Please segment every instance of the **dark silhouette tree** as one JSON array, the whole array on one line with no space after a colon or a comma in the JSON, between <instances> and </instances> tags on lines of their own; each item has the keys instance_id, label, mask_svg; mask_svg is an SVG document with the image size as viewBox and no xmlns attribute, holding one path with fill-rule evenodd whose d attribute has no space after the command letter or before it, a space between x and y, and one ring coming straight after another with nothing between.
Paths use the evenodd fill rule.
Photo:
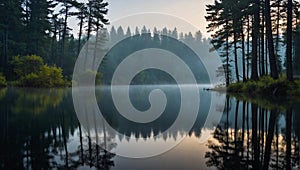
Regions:
<instances>
[{"instance_id":1,"label":"dark silhouette tree","mask_svg":"<svg viewBox=\"0 0 300 170\"><path fill-rule=\"evenodd\" d=\"M268 41L269 59L271 75L272 78L277 79L279 77L278 72L276 61L275 53L274 48L274 43L273 39L272 28L271 14L270 0L265 0L265 9L266 27L266 33Z\"/></svg>"},{"instance_id":2,"label":"dark silhouette tree","mask_svg":"<svg viewBox=\"0 0 300 170\"><path fill-rule=\"evenodd\" d=\"M61 41L61 47L60 62L60 66L63 67L64 67L65 48L66 41L67 35L68 32L67 32L69 28L68 27L68 19L70 16L70 10L76 6L78 6L78 2L75 0L57 0L61 5L62 7L59 12L63 17L63 25Z\"/></svg>"},{"instance_id":3,"label":"dark silhouette tree","mask_svg":"<svg viewBox=\"0 0 300 170\"><path fill-rule=\"evenodd\" d=\"M287 69L286 74L287 72L287 78L289 81L293 81L293 66L292 53L293 43L292 39L293 29L292 27L293 23L293 2L292 0L288 0L287 9L287 30L286 37L287 35L286 46L286 53Z\"/></svg>"}]
</instances>

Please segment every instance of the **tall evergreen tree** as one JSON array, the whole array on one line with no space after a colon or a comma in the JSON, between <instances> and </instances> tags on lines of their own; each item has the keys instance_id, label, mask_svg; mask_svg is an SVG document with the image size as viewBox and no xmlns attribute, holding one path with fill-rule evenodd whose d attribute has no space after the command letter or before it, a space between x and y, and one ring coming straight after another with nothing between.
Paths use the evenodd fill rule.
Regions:
<instances>
[{"instance_id":1,"label":"tall evergreen tree","mask_svg":"<svg viewBox=\"0 0 300 170\"><path fill-rule=\"evenodd\" d=\"M251 79L254 80L258 80L258 45L259 27L260 20L259 15L259 4L260 4L259 0L254 0L253 9L252 8L253 15L253 19L252 36L252 54L251 71Z\"/></svg>"},{"instance_id":2,"label":"tall evergreen tree","mask_svg":"<svg viewBox=\"0 0 300 170\"><path fill-rule=\"evenodd\" d=\"M239 81L240 77L239 73L238 58L238 49L240 48L240 44L244 42L244 34L243 23L244 19L247 14L247 8L249 5L250 1L228 0L224 0L220 1L215 1L214 5L207 5L207 10L208 16L206 16L206 20L210 22L208 26L208 32L214 31L215 32L212 36L213 38L212 42L217 50L221 49L225 50L226 54L226 62L226 66L225 70L229 70L230 61L234 61L235 69L236 80ZM230 57L229 52L231 45L233 46L233 52L234 58L232 59L228 58ZM245 49L243 44L242 47L242 57L245 58ZM242 77L246 77L244 74L244 72ZM227 79L230 77L226 75ZM244 69L243 70L245 73ZM227 83L228 85L228 80Z\"/></svg>"},{"instance_id":3,"label":"tall evergreen tree","mask_svg":"<svg viewBox=\"0 0 300 170\"><path fill-rule=\"evenodd\" d=\"M292 34L293 28L292 30L293 18L293 4L292 0L288 0L287 9L288 13L287 18L287 35L286 48L287 72L287 77L289 81L293 81L293 72L292 55L292 42L293 44L292 38Z\"/></svg>"},{"instance_id":4,"label":"tall evergreen tree","mask_svg":"<svg viewBox=\"0 0 300 170\"><path fill-rule=\"evenodd\" d=\"M7 66L9 58L9 56L16 55L20 52L22 54L24 50L24 46L21 40L22 36L15 36L17 35L21 35L23 27L22 20L22 10L21 6L22 2L21 0L17 0L11 1L6 0L0 2L0 32L1 40L0 45L1 49L0 53L1 57L0 63L1 71L5 73L7 72ZM14 49L15 50L10 50L10 49Z\"/></svg>"},{"instance_id":5,"label":"tall evergreen tree","mask_svg":"<svg viewBox=\"0 0 300 170\"><path fill-rule=\"evenodd\" d=\"M77 12L70 12L69 14L72 16L76 16L79 21L78 26L79 24L78 44L77 47L77 53L79 54L81 47L81 41L83 33L83 28L85 21L86 16L87 18L87 8L85 3L74 3L74 6L77 10Z\"/></svg>"},{"instance_id":6,"label":"tall evergreen tree","mask_svg":"<svg viewBox=\"0 0 300 170\"><path fill-rule=\"evenodd\" d=\"M132 34L129 26L128 25L125 36L128 37L130 37Z\"/></svg>"},{"instance_id":7,"label":"tall evergreen tree","mask_svg":"<svg viewBox=\"0 0 300 170\"><path fill-rule=\"evenodd\" d=\"M89 39L92 32L95 31L97 32L102 26L108 24L108 19L105 18L105 15L107 15L108 9L107 10L108 3L103 1L104 0L89 0L87 4L87 15L88 13L87 20L87 24L88 22L87 29L87 39Z\"/></svg>"},{"instance_id":8,"label":"tall evergreen tree","mask_svg":"<svg viewBox=\"0 0 300 170\"><path fill-rule=\"evenodd\" d=\"M61 7L60 14L63 15L63 20L64 18L63 25L62 35L61 46L60 64L61 67L63 67L64 63L63 64L65 52L65 46L67 34L68 28L68 19L71 13L70 14L70 10L76 6L79 6L77 1L75 0L56 0L61 3Z\"/></svg>"},{"instance_id":9,"label":"tall evergreen tree","mask_svg":"<svg viewBox=\"0 0 300 170\"><path fill-rule=\"evenodd\" d=\"M117 35L119 39L122 39L124 36L124 31L122 27L120 25L117 30Z\"/></svg>"},{"instance_id":10,"label":"tall evergreen tree","mask_svg":"<svg viewBox=\"0 0 300 170\"><path fill-rule=\"evenodd\" d=\"M266 31L268 39L268 45L269 55L269 59L271 75L272 78L277 79L278 77L278 71L276 61L275 53L274 48L274 44L272 31L272 27L271 14L270 15L271 9L270 4L270 0L265 0L265 8L266 26Z\"/></svg>"}]
</instances>

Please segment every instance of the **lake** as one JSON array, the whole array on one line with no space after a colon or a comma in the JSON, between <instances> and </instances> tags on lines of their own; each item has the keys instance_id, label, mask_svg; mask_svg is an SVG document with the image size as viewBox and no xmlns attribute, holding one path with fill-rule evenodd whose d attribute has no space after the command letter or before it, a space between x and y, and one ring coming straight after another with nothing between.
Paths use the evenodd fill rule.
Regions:
<instances>
[{"instance_id":1,"label":"lake","mask_svg":"<svg viewBox=\"0 0 300 170\"><path fill-rule=\"evenodd\" d=\"M119 113L120 108L130 111L131 107L123 104L129 104L122 99L119 107L114 105L115 100L111 94L111 87L95 87L95 94L96 102L102 115L98 114L91 104L88 92L78 101L72 98L72 89L40 89L10 88L0 89L0 169L113 169L117 170L130 169L266 169L299 169L300 161L300 102L274 99L267 100L250 99L229 97L225 94L203 90L204 86L197 86L200 100L186 100L182 94L182 89L188 92L191 87L187 85L182 87L163 85L159 86L132 86L123 94L128 94L132 107L141 112L151 109L154 105L161 104L165 106L161 113L152 121L140 123L125 118L126 116ZM116 87L117 95L128 89L124 87ZM155 96L160 96L162 91L167 102L160 101ZM150 97L154 89L158 90L152 101ZM181 104L188 105L181 113ZM78 102L82 102L83 107L78 107ZM179 126L173 126L176 122Z\"/></svg>"}]
</instances>

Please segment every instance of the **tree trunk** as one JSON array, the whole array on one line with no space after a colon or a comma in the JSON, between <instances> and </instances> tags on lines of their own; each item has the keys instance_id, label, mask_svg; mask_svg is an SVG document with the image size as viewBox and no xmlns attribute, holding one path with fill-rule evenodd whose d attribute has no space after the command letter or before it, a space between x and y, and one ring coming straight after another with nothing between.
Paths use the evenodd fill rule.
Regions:
<instances>
[{"instance_id":1,"label":"tree trunk","mask_svg":"<svg viewBox=\"0 0 300 170\"><path fill-rule=\"evenodd\" d=\"M81 42L82 31L83 25L83 18L84 20L83 16L81 16L80 21L79 35L78 40L78 45L77 50L78 56L80 52ZM82 15L81 13L80 15Z\"/></svg>"},{"instance_id":2,"label":"tree trunk","mask_svg":"<svg viewBox=\"0 0 300 170\"><path fill-rule=\"evenodd\" d=\"M230 83L229 68L229 37L228 30L226 30L226 85L228 86ZM226 26L228 25L228 21L226 21Z\"/></svg>"},{"instance_id":3,"label":"tree trunk","mask_svg":"<svg viewBox=\"0 0 300 170\"><path fill-rule=\"evenodd\" d=\"M237 35L235 30L234 33L234 54L235 66L235 70L237 81L238 83L240 81L239 77L238 62L238 58L237 54L238 56L237 51Z\"/></svg>"},{"instance_id":4,"label":"tree trunk","mask_svg":"<svg viewBox=\"0 0 300 170\"><path fill-rule=\"evenodd\" d=\"M258 74L260 78L262 75L262 63L261 59L262 61L261 52L261 35L260 37L261 32L260 31L258 38L258 72L259 70ZM260 29L261 31L261 27L260 25Z\"/></svg>"},{"instance_id":5,"label":"tree trunk","mask_svg":"<svg viewBox=\"0 0 300 170\"><path fill-rule=\"evenodd\" d=\"M92 28L92 20L90 15L88 18L88 22L87 35L87 42L89 40L92 29L91 26Z\"/></svg>"},{"instance_id":6,"label":"tree trunk","mask_svg":"<svg viewBox=\"0 0 300 170\"><path fill-rule=\"evenodd\" d=\"M268 75L269 73L269 69L268 68L269 66L268 63L269 65L268 60L269 54L268 56L268 51L269 47L268 49L268 45L267 41L268 43L268 39L266 36L265 44L266 46L265 53L266 57L265 55L266 62L265 63L266 74Z\"/></svg>"},{"instance_id":7,"label":"tree trunk","mask_svg":"<svg viewBox=\"0 0 300 170\"><path fill-rule=\"evenodd\" d=\"M58 26L54 25L54 29L51 45L51 57L50 61L54 63L56 62L56 57L55 59L56 55L56 45L57 31L57 27Z\"/></svg>"},{"instance_id":8,"label":"tree trunk","mask_svg":"<svg viewBox=\"0 0 300 170\"><path fill-rule=\"evenodd\" d=\"M247 66L247 79L249 79L249 62L250 48L250 16L248 16L247 27L247 60L246 58Z\"/></svg>"},{"instance_id":9,"label":"tree trunk","mask_svg":"<svg viewBox=\"0 0 300 170\"><path fill-rule=\"evenodd\" d=\"M276 59L274 51L274 45L273 40L271 20L270 11L270 0L265 0L265 9L266 25L266 29L268 40L269 57L270 69L271 73L271 77L274 79L278 79L278 72L276 63Z\"/></svg>"},{"instance_id":10,"label":"tree trunk","mask_svg":"<svg viewBox=\"0 0 300 170\"><path fill-rule=\"evenodd\" d=\"M255 0L255 3L256 9L254 13L254 18L252 32L252 62L251 75L251 79L254 80L258 80L258 75L257 58L258 58L257 53L258 49L257 51L258 40L259 28L260 23L259 18L260 18L259 13L259 0Z\"/></svg>"},{"instance_id":11,"label":"tree trunk","mask_svg":"<svg viewBox=\"0 0 300 170\"><path fill-rule=\"evenodd\" d=\"M262 19L261 34L261 74L263 77L266 73L265 72L265 60L264 56L265 48L264 50L265 42L265 37L264 39L265 33L265 16L264 18L265 13L264 6L262 9Z\"/></svg>"},{"instance_id":12,"label":"tree trunk","mask_svg":"<svg viewBox=\"0 0 300 170\"><path fill-rule=\"evenodd\" d=\"M246 82L246 70L245 66L246 68L245 63L246 65L245 60L245 38L243 26L241 26L242 40L242 62L243 76L243 82Z\"/></svg>"},{"instance_id":13,"label":"tree trunk","mask_svg":"<svg viewBox=\"0 0 300 170\"><path fill-rule=\"evenodd\" d=\"M61 54L61 59L60 57L61 62L61 66L63 69L64 58L65 40L67 31L67 27L68 11L68 6L69 5L65 4L65 13L64 24L62 37L62 41Z\"/></svg>"},{"instance_id":14,"label":"tree trunk","mask_svg":"<svg viewBox=\"0 0 300 170\"><path fill-rule=\"evenodd\" d=\"M277 14L276 23L276 40L275 45L276 43L275 50L275 54L277 61L278 62L280 62L279 56L280 57L278 53L279 51L280 34L279 30L280 32L280 14L281 16L280 11L280 4L281 0L277 0L277 11L275 12L277 12L276 16ZM281 68L282 70L281 66L278 65L278 64L277 62L278 68L279 73L282 71Z\"/></svg>"},{"instance_id":15,"label":"tree trunk","mask_svg":"<svg viewBox=\"0 0 300 170\"><path fill-rule=\"evenodd\" d=\"M293 81L293 76L292 59L292 23L293 15L292 17L293 4L292 0L288 0L288 10L287 27L287 39L286 48L287 66L287 77L289 81Z\"/></svg>"}]
</instances>

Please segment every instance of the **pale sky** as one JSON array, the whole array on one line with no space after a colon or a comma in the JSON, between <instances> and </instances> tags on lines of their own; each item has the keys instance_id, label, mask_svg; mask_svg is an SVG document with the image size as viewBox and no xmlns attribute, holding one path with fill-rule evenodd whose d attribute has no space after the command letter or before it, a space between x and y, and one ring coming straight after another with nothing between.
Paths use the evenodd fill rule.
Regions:
<instances>
[{"instance_id":1,"label":"pale sky","mask_svg":"<svg viewBox=\"0 0 300 170\"><path fill-rule=\"evenodd\" d=\"M111 23L114 23L122 18L133 15L144 13L161 13L170 15L176 17L180 18L190 23L199 30L201 31L204 36L208 38L209 34L206 31L207 22L205 20L204 16L206 15L205 6L207 4L212 4L215 0L106 0L109 4L109 12L107 17ZM78 32L77 21L73 17L70 21L70 27L72 27L74 32ZM150 20L143 21L146 23L152 25L156 25L156 22L164 22L161 18L160 21ZM173 23L177 28L180 27L180 23ZM137 25L132 25L130 26L134 27ZM185 30L188 31L194 31L192 30ZM130 25L135 23L129 23ZM82 0L80 1L86 1Z\"/></svg>"}]
</instances>

